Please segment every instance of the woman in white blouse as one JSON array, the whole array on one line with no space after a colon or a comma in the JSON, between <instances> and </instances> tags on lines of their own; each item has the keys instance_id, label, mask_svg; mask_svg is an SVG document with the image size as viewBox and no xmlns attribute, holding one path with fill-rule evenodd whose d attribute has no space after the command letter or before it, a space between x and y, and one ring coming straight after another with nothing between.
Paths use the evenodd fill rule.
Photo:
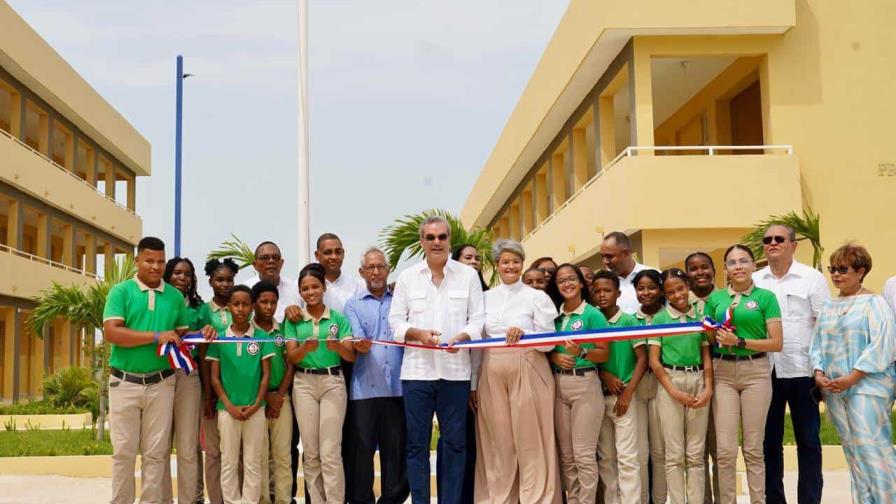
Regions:
<instances>
[{"instance_id":1,"label":"woman in white blouse","mask_svg":"<svg viewBox=\"0 0 896 504\"><path fill-rule=\"evenodd\" d=\"M554 382L546 356L552 346L536 347L504 348L485 350L478 380L478 420L479 450L477 460L475 500L482 503L516 503L523 502L560 503L560 485L553 417L554 397ZM484 338L503 338L508 343L517 343L523 334L552 332L557 311L547 294L523 284L521 278L525 256L521 243L502 239L496 243L493 250L501 283L485 294L486 319Z\"/></svg>"}]
</instances>

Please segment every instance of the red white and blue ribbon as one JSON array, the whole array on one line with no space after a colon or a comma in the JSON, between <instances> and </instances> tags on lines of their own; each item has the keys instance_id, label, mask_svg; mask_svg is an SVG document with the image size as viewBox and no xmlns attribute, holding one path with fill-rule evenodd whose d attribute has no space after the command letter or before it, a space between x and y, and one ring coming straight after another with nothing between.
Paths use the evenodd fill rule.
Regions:
<instances>
[{"instance_id":1,"label":"red white and blue ribbon","mask_svg":"<svg viewBox=\"0 0 896 504\"><path fill-rule=\"evenodd\" d=\"M692 322L630 327L607 327L596 329L566 332L553 332L523 335L517 344L508 345L503 338L489 338L458 342L453 348L481 349L515 347L526 347L562 345L569 341L580 343L591 343L667 337L698 332L707 332L723 326L724 322L720 324L707 317L701 322ZM278 339L267 338L228 337L207 341L198 333L184 335L183 341L188 344L211 343L274 342ZM444 342L438 346L430 346L417 343L380 340L371 340L374 344L434 350L445 350L449 347Z\"/></svg>"},{"instance_id":2,"label":"red white and blue ribbon","mask_svg":"<svg viewBox=\"0 0 896 504\"><path fill-rule=\"evenodd\" d=\"M189 374L196 369L197 366L186 343L176 344L172 342L161 344L158 345L158 356L163 357L167 357L169 364L172 369L180 369Z\"/></svg>"},{"instance_id":3,"label":"red white and blue ribbon","mask_svg":"<svg viewBox=\"0 0 896 504\"><path fill-rule=\"evenodd\" d=\"M729 306L725 312L723 321L720 324L709 317L704 317L703 326L707 331L715 330L721 328L723 328L729 331L734 331L735 327L733 324L733 306Z\"/></svg>"}]
</instances>

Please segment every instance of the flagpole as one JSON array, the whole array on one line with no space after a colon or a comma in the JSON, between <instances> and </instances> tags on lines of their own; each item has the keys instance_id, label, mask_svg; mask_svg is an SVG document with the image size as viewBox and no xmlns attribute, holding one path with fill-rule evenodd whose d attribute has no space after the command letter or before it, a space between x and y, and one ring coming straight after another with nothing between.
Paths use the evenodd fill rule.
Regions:
<instances>
[{"instance_id":1,"label":"flagpole","mask_svg":"<svg viewBox=\"0 0 896 504\"><path fill-rule=\"evenodd\" d=\"M310 177L309 146L308 95L308 79L307 75L308 67L307 41L308 37L308 5L307 0L299 0L298 19L298 119L299 134L298 143L298 198L299 203L298 214L298 269L303 267L310 262L310 241L309 192Z\"/></svg>"}]
</instances>

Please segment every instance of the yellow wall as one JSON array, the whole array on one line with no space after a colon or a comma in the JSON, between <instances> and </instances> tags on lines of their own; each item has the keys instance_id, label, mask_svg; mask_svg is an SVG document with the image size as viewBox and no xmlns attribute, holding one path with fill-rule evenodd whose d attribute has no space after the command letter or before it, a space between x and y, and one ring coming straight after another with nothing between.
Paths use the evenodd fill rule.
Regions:
<instances>
[{"instance_id":1,"label":"yellow wall","mask_svg":"<svg viewBox=\"0 0 896 504\"><path fill-rule=\"evenodd\" d=\"M48 44L4 1L0 0L0 57L0 64L30 89L39 95L138 175L149 175L151 171L150 144L124 117L107 102Z\"/></svg>"}]
</instances>

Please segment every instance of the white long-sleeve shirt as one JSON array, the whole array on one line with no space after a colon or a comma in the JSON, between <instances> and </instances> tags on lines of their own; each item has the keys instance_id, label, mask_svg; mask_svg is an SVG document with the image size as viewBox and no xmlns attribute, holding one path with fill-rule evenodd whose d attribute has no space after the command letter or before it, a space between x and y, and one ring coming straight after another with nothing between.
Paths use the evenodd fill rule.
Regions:
<instances>
[{"instance_id":1,"label":"white long-sleeve shirt","mask_svg":"<svg viewBox=\"0 0 896 504\"><path fill-rule=\"evenodd\" d=\"M756 286L775 292L781 310L783 335L783 346L780 352L770 353L777 378L787 378L810 377L814 374L809 361L809 351L817 318L824 302L830 299L830 292L824 276L816 270L794 260L787 273L782 278L776 278L768 266L754 273L753 280Z\"/></svg>"},{"instance_id":2,"label":"white long-sleeve shirt","mask_svg":"<svg viewBox=\"0 0 896 504\"><path fill-rule=\"evenodd\" d=\"M484 293L485 305L485 318L484 333L486 338L505 338L509 328L517 327L523 330L525 334L541 333L554 331L554 321L558 314L557 310L550 298L545 292L529 287L520 280L510 285L503 283ZM473 350L473 357L472 384L475 391L481 359L477 359L475 353L489 350ZM540 351L547 352L553 349L552 345L534 348Z\"/></svg>"},{"instance_id":3,"label":"white long-sleeve shirt","mask_svg":"<svg viewBox=\"0 0 896 504\"><path fill-rule=\"evenodd\" d=\"M466 333L473 339L481 339L484 320L483 293L478 275L473 268L449 259L444 267L444 278L437 288L432 281L432 273L426 261L413 265L401 273L396 283L389 318L395 342L404 342L408 330L412 328L440 331L440 342L446 342L460 333ZM438 350L405 348L401 374L401 380L444 380L463 381L471 379L471 367L469 350L461 350L454 354Z\"/></svg>"},{"instance_id":4,"label":"white long-sleeve shirt","mask_svg":"<svg viewBox=\"0 0 896 504\"><path fill-rule=\"evenodd\" d=\"M896 276L890 278L885 282L882 294L889 307L894 311L894 314L896 314Z\"/></svg>"}]
</instances>

